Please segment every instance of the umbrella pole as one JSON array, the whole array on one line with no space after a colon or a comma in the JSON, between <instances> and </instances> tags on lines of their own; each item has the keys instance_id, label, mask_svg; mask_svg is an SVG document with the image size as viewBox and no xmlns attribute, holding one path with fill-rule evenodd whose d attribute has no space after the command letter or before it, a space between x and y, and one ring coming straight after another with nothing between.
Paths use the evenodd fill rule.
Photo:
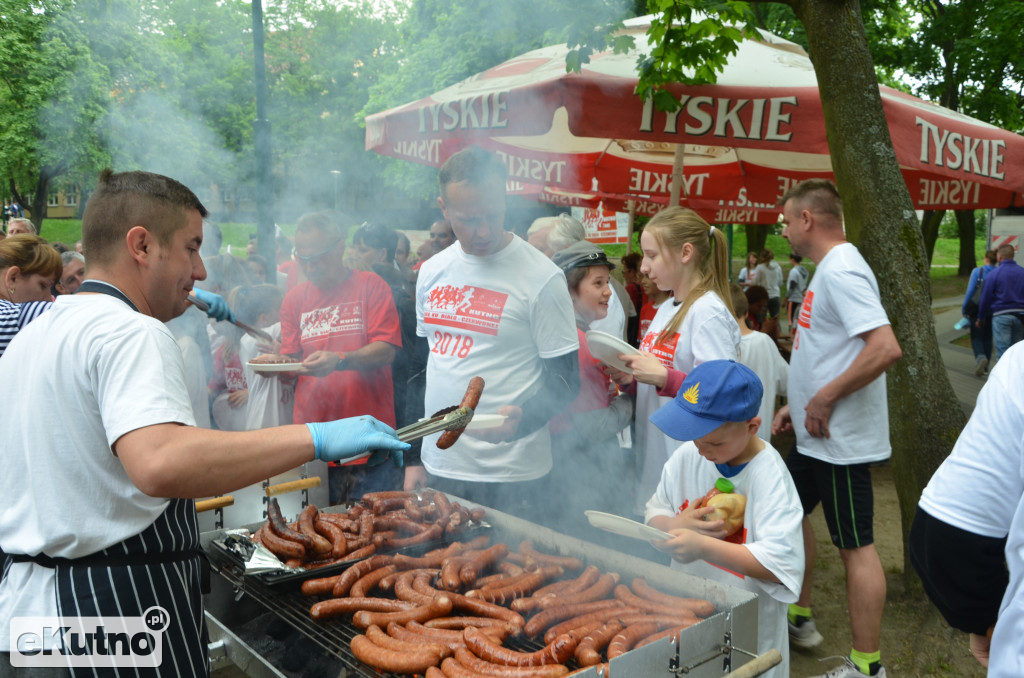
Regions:
<instances>
[{"instance_id":1,"label":"umbrella pole","mask_svg":"<svg viewBox=\"0 0 1024 678\"><path fill-rule=\"evenodd\" d=\"M627 202L628 208L627 239L627 254L632 253L633 251L633 237L636 208L636 200L630 200Z\"/></svg>"},{"instance_id":2,"label":"umbrella pole","mask_svg":"<svg viewBox=\"0 0 1024 678\"><path fill-rule=\"evenodd\" d=\"M681 143L675 145L673 164L671 188L670 189L670 205L680 205L680 200L681 188L683 185L683 173L685 145Z\"/></svg>"}]
</instances>

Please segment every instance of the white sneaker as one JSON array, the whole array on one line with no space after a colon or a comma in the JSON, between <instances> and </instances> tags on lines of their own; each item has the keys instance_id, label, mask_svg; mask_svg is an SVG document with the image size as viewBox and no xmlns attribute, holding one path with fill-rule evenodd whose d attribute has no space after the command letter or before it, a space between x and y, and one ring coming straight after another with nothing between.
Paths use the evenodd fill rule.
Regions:
<instances>
[{"instance_id":1,"label":"white sneaker","mask_svg":"<svg viewBox=\"0 0 1024 678\"><path fill-rule=\"evenodd\" d=\"M865 676L848 657L842 657L844 663L822 675L813 677L814 678L865 678ZM877 673L872 675L871 678L887 678L885 667L880 666ZM818 661L826 661L830 659L836 659L840 657L828 657Z\"/></svg>"},{"instance_id":2,"label":"white sneaker","mask_svg":"<svg viewBox=\"0 0 1024 678\"><path fill-rule=\"evenodd\" d=\"M798 624L788 623L790 643L800 648L809 649L816 647L823 642L823 636L817 631L815 623L813 619L802 619Z\"/></svg>"},{"instance_id":3,"label":"white sneaker","mask_svg":"<svg viewBox=\"0 0 1024 678\"><path fill-rule=\"evenodd\" d=\"M977 364L975 374L976 377L982 377L986 373L989 364L989 360L986 357L982 356L977 359Z\"/></svg>"}]
</instances>

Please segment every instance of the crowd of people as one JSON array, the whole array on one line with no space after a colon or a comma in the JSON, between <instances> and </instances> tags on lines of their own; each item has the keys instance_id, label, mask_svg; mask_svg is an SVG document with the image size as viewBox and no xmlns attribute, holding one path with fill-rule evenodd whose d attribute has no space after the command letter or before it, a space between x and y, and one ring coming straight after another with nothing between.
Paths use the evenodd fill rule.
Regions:
<instances>
[{"instance_id":1,"label":"crowd of people","mask_svg":"<svg viewBox=\"0 0 1024 678\"><path fill-rule=\"evenodd\" d=\"M570 214L537 219L520 238L506 228L506 167L497 156L473 146L450 157L439 172L439 218L414 256L407 235L381 224L355 223L334 209L299 216L293 239L278 233L276 262L263 260L252 237L245 259L221 252L221 235L192 191L172 179L143 172L103 173L84 211L82 248L55 248L13 216L0 246L0 378L23 392L0 412L0 426L13 433L4 448L0 490L10 499L0 522L0 547L6 554L0 589L0 621L23 614L138 613L158 603L177 616L166 646L180 673L204 672L205 651L194 499L226 493L312 460L327 463L331 504L355 502L366 492L430 487L758 594L759 652L778 648L784 660L769 676L789 676L789 648L820 645L811 599L816 543L808 516L819 504L846 572L851 651L826 677L886 676L879 650L886 581L874 543L870 466L890 458L885 371L902 357L871 270L844 234L842 200L831 182L812 179L796 186L781 199L783 233L792 248L787 278L770 250L750 253L736 280L731 280L725 233L685 207L666 207L642 228L639 251L613 262ZM1004 291L1020 276L1009 251L973 275L965 303L974 296L979 372L1016 341L1023 304ZM494 426L467 431L447 450L438 449L438 433L411 444L398 441L396 430L460 401L471 378L486 381L476 413L494 416ZM591 527L582 514L587 509L630 515L672 535L645 554ZM743 526L736 532L700 500L722 481L747 501ZM618 368L595 358L587 336L596 329L636 347L618 355ZM927 493L921 505L932 516L919 530L924 549L945 516ZM33 497L61 493L67 520L54 522ZM777 450L771 442L785 431L795 434L793 449ZM983 637L989 617L973 617L969 629ZM264 332L258 339L226 321L236 321ZM289 361L287 371L260 367ZM140 575L151 581L135 596Z\"/></svg>"}]
</instances>

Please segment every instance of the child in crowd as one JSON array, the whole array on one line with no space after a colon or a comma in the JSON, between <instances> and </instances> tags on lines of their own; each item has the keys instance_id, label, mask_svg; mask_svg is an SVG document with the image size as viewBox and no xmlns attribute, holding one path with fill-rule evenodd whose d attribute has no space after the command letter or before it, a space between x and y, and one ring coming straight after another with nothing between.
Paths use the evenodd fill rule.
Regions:
<instances>
[{"instance_id":1,"label":"child in crowd","mask_svg":"<svg viewBox=\"0 0 1024 678\"><path fill-rule=\"evenodd\" d=\"M659 290L649 277L641 273L639 278L641 287L644 293L645 301L641 309L639 317L639 337L642 339L646 334L658 310L665 301L669 300L672 296L672 291L667 291Z\"/></svg>"},{"instance_id":2,"label":"child in crowd","mask_svg":"<svg viewBox=\"0 0 1024 678\"><path fill-rule=\"evenodd\" d=\"M690 441L678 446L665 466L657 489L646 505L645 523L672 534L674 538L653 543L657 548L672 555L672 568L758 593L758 654L777 648L784 658L781 664L765 675L777 678L789 677L788 603L797 600L805 568L802 529L803 511L792 479L776 449L756 435L761 420L757 415L763 392L760 380L748 367L734 361L714 360L695 367L683 383L676 398L653 414L650 420L673 439ZM716 508L695 506L722 476L731 481L735 493L747 498L742 527L728 538L724 520L705 520Z\"/></svg>"},{"instance_id":3,"label":"child in crowd","mask_svg":"<svg viewBox=\"0 0 1024 678\"><path fill-rule=\"evenodd\" d=\"M580 377L580 392L569 408L552 419L551 428L554 463L552 486L568 489L557 498L559 509L551 512L553 529L611 546L606 533L593 530L582 513L589 508L618 514L627 509L626 497L619 489L626 470L626 458L619 446L618 433L631 422L633 413L633 395L615 395L616 390L596 359L591 356L585 334L593 321L607 317L609 303L616 303L609 280L613 267L600 247L584 240L576 242L553 255L553 260L565 274L575 313L580 347L578 354Z\"/></svg>"},{"instance_id":4,"label":"child in crowd","mask_svg":"<svg viewBox=\"0 0 1024 678\"><path fill-rule=\"evenodd\" d=\"M674 293L674 299L661 305L641 341L639 354L620 357L632 371L631 375L609 368L613 379L624 386L631 378L636 380L636 435L637 477L633 495L635 513L642 514L644 503L657 485L661 470L677 443L647 421L650 415L675 395L686 374L702 362L718 359L736 359L741 337L732 313L728 274L728 245L723 231L710 225L694 211L683 207L668 207L650 220L639 239L644 259L641 268L659 290Z\"/></svg>"},{"instance_id":5,"label":"child in crowd","mask_svg":"<svg viewBox=\"0 0 1024 678\"><path fill-rule=\"evenodd\" d=\"M237 298L236 317L240 322L262 330L271 336L275 342L269 345L250 335L243 336L240 341L239 352L249 390L244 429L251 430L289 424L292 420L295 386L295 379L280 378L274 373L256 372L248 363L261 354L277 354L280 349L280 309L283 298L281 288L270 283L243 288Z\"/></svg>"},{"instance_id":6,"label":"child in crowd","mask_svg":"<svg viewBox=\"0 0 1024 678\"><path fill-rule=\"evenodd\" d=\"M802 256L791 252L789 256L791 268L787 278L787 326L792 334L794 315L799 310L809 283L810 274L802 264Z\"/></svg>"},{"instance_id":7,"label":"child in crowd","mask_svg":"<svg viewBox=\"0 0 1024 678\"><path fill-rule=\"evenodd\" d=\"M771 425L774 415L777 395L785 395L788 381L788 365L775 344L767 334L750 329L747 325L748 302L745 294L740 285L734 283L731 287L734 314L741 333L739 361L755 372L762 382L764 393L758 416L762 421L758 429L758 436L767 442L771 442Z\"/></svg>"},{"instance_id":8,"label":"child in crowd","mask_svg":"<svg viewBox=\"0 0 1024 678\"><path fill-rule=\"evenodd\" d=\"M209 384L212 400L211 410L213 422L216 428L226 431L245 431L246 404L248 397L248 387L239 354L240 341L244 332L232 323L218 322L213 324L214 331L221 340L214 353L214 375ZM227 296L226 300L230 308L237 313L237 301L245 286L239 286L232 289Z\"/></svg>"},{"instance_id":9,"label":"child in crowd","mask_svg":"<svg viewBox=\"0 0 1024 678\"><path fill-rule=\"evenodd\" d=\"M778 319L780 311L780 291L784 280L781 266L774 259L774 252L766 247L759 255L759 262L753 274L750 282L754 285L759 285L765 288L768 294L768 317Z\"/></svg>"},{"instance_id":10,"label":"child in crowd","mask_svg":"<svg viewBox=\"0 0 1024 678\"><path fill-rule=\"evenodd\" d=\"M759 257L757 252L749 251L746 257L746 265L740 269L738 276L738 283L745 288L753 283L754 272L759 262Z\"/></svg>"}]
</instances>

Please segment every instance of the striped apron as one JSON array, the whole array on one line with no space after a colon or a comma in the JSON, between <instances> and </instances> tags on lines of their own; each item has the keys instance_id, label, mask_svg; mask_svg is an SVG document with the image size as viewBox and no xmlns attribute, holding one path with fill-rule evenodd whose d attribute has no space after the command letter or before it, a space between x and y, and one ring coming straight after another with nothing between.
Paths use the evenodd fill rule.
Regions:
<instances>
[{"instance_id":1,"label":"striped apron","mask_svg":"<svg viewBox=\"0 0 1024 678\"><path fill-rule=\"evenodd\" d=\"M171 676L207 676L209 672L207 631L203 614L202 595L208 570L200 548L197 518L193 500L172 499L162 515L142 532L98 553L78 559L50 558L46 556L8 555L9 561L29 561L56 569L56 602L60 617L141 617L150 607L159 606L168 612L168 625L162 632L162 664L156 668L72 668L70 674L76 678L88 676L139 676L145 678Z\"/></svg>"}]
</instances>

